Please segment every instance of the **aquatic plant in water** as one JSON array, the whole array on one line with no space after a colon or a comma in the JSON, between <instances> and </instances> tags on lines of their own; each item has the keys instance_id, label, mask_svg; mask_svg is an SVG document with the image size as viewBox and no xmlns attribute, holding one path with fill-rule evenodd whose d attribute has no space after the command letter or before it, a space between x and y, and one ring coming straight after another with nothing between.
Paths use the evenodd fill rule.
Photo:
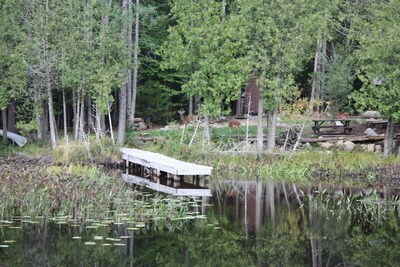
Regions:
<instances>
[{"instance_id":1,"label":"aquatic plant in water","mask_svg":"<svg viewBox=\"0 0 400 267\"><path fill-rule=\"evenodd\" d=\"M105 221L111 224L123 224L133 228L152 227L156 229L166 229L173 230L180 227L187 222L186 218L193 200L187 198L167 197L160 195L156 195L141 191L139 187L133 189L129 187L117 176L108 176L95 167L87 166L53 166L39 165L26 165L18 169L11 165L0 165L0 182L2 186L0 190L0 216L4 218L8 216L25 216L33 220L44 217L60 224L87 224L93 221L100 222Z\"/></svg>"}]
</instances>

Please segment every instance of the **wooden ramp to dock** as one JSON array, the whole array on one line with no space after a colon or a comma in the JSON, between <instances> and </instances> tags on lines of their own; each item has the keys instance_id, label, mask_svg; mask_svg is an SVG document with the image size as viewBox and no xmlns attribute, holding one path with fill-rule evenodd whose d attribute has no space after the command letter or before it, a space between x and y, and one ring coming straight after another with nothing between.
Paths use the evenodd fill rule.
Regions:
<instances>
[{"instance_id":1,"label":"wooden ramp to dock","mask_svg":"<svg viewBox=\"0 0 400 267\"><path fill-rule=\"evenodd\" d=\"M197 187L196 189L200 190L201 178L203 178L203 189L208 190L205 194L209 194L208 184L209 184L209 177L212 172L212 167L191 163L185 162L166 156L160 154L137 149L125 148L121 148L122 158L126 161L126 165L132 175L144 178L146 176L150 177L152 181L158 184L164 184L167 186L173 186L173 188L180 188L185 182L185 176L192 176L193 185Z\"/></svg>"}]
</instances>

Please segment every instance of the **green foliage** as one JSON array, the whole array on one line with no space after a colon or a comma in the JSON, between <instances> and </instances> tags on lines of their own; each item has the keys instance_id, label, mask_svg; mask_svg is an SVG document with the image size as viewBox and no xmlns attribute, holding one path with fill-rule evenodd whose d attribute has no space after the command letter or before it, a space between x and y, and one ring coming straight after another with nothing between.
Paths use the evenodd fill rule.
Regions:
<instances>
[{"instance_id":1,"label":"green foliage","mask_svg":"<svg viewBox=\"0 0 400 267\"><path fill-rule=\"evenodd\" d=\"M257 77L257 82L261 89L267 109L277 110L284 100L289 97L296 88L293 78L296 71L300 70L301 64L307 57L307 49L310 41L308 29L303 24L307 24L309 12L309 6L302 2L273 1L254 0L250 1L238 1L241 7L240 12L245 21L245 27L248 33L247 45L248 49L246 53L248 58L246 63L251 69L254 76Z\"/></svg>"},{"instance_id":2,"label":"green foliage","mask_svg":"<svg viewBox=\"0 0 400 267\"><path fill-rule=\"evenodd\" d=\"M179 70L190 74L182 89L187 95L201 97L203 103L199 113L214 116L221 114L221 102L227 103L238 97L239 90L246 80L246 70L242 53L246 40L244 27L240 27L243 22L243 17L237 16L233 13L221 17L221 2L211 1L192 2L177 0L172 3L171 12L177 24L169 29L168 40L161 51L164 59L163 67Z\"/></svg>"},{"instance_id":3,"label":"green foliage","mask_svg":"<svg viewBox=\"0 0 400 267\"><path fill-rule=\"evenodd\" d=\"M326 69L327 73L324 78L325 85L323 94L325 95L324 99L330 101L333 108L336 113L344 112L345 111L349 111L350 102L349 101L349 96L353 89L353 83L356 76L352 73L354 68L350 64L348 60L344 57L336 53L334 53L331 60L327 65Z\"/></svg>"},{"instance_id":4,"label":"green foliage","mask_svg":"<svg viewBox=\"0 0 400 267\"><path fill-rule=\"evenodd\" d=\"M31 137L37 130L38 126L36 122L37 121L32 120L29 122L18 121L16 125L16 128L22 136L29 137Z\"/></svg>"},{"instance_id":5,"label":"green foliage","mask_svg":"<svg viewBox=\"0 0 400 267\"><path fill-rule=\"evenodd\" d=\"M357 57L360 63L359 72L359 77L363 82L363 86L361 90L353 95L359 110L370 109L375 109L379 111L387 118L393 121L400 121L400 83L399 79L400 73L398 67L400 63L400 52L398 42L400 38L400 27L398 21L400 14L400 3L397 1L371 1L368 13L364 20L359 21L359 26L369 31L359 31L360 49L357 53ZM381 86L375 86L375 80L381 80Z\"/></svg>"},{"instance_id":6,"label":"green foliage","mask_svg":"<svg viewBox=\"0 0 400 267\"><path fill-rule=\"evenodd\" d=\"M170 92L170 88L161 84L159 81L154 80L150 80L140 86L141 91L138 97L137 110L138 108L137 116L144 118L153 123L158 124L164 125L176 115L179 108L177 106L178 104L173 102Z\"/></svg>"},{"instance_id":7,"label":"green foliage","mask_svg":"<svg viewBox=\"0 0 400 267\"><path fill-rule=\"evenodd\" d=\"M22 41L21 34L21 16L22 16L20 7L17 2L7 0L0 4L0 110L6 108L11 100L17 98L24 88L27 79L26 74L26 67L21 59L21 52L19 48Z\"/></svg>"}]
</instances>

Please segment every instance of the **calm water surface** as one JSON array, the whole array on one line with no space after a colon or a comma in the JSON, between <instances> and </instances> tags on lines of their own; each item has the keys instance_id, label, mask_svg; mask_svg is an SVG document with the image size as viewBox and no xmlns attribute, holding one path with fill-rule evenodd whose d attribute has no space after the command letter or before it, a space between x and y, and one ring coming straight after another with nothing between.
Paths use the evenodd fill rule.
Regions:
<instances>
[{"instance_id":1,"label":"calm water surface","mask_svg":"<svg viewBox=\"0 0 400 267\"><path fill-rule=\"evenodd\" d=\"M196 219L187 227L173 232L163 231L149 231L127 229L123 224L97 228L90 228L61 224L55 222L36 224L22 222L24 218L15 219L10 228L10 222L0 222L0 267L11 266L400 266L400 239L397 191L384 188L375 191L371 189L312 186L301 186L272 182L221 181L212 184L213 197L198 200L199 206L193 207L194 210L206 215L206 219Z\"/></svg>"}]
</instances>

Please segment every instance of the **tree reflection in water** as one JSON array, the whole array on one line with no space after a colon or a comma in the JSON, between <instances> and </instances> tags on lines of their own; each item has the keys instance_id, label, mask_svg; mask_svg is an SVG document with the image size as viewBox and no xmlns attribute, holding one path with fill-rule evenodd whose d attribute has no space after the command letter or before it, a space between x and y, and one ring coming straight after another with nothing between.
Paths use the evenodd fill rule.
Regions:
<instances>
[{"instance_id":1,"label":"tree reflection in water","mask_svg":"<svg viewBox=\"0 0 400 267\"><path fill-rule=\"evenodd\" d=\"M198 201L204 205L195 209L207 215L207 219L197 219L188 227L173 232L148 230L132 231L121 225L91 229L52 224L35 225L23 224L23 229L11 229L1 225L0 244L12 240L8 248L0 248L0 266L271 266L393 266L400 262L400 251L398 245L400 241L397 191L384 188L375 191L367 188L350 188L327 186L301 186L273 182L221 181L213 184L213 199ZM104 238L117 238L121 236L130 237L119 241L123 246L103 246L110 242ZM94 236L104 237L93 246L84 245L88 241L93 241ZM73 240L73 236L78 236L83 239ZM208 201L214 206L207 206Z\"/></svg>"}]
</instances>

